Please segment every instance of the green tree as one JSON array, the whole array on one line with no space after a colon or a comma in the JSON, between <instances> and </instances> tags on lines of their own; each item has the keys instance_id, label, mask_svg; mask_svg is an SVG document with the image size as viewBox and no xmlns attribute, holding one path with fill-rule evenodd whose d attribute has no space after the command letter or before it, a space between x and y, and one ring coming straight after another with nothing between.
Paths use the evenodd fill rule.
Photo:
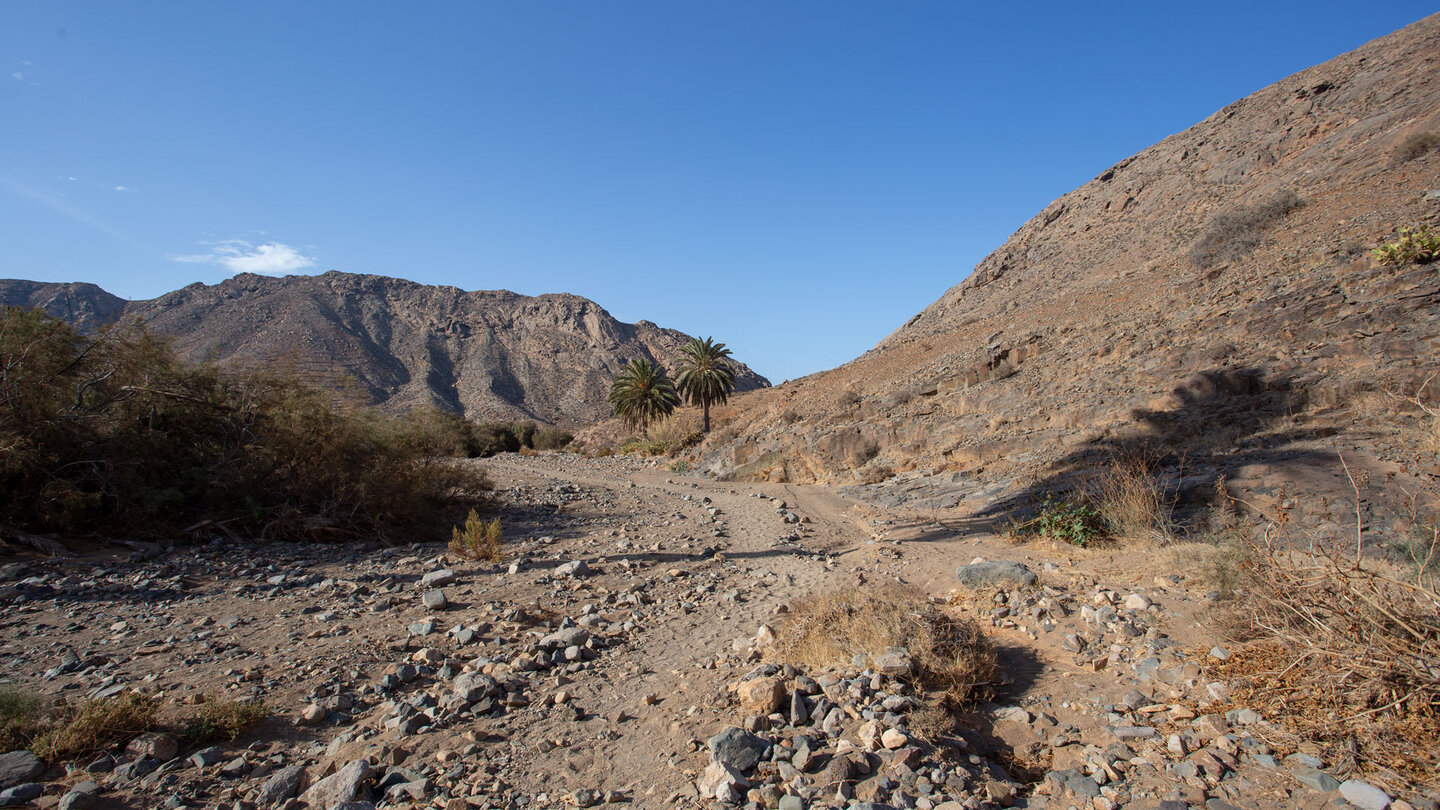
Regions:
<instances>
[{"instance_id":1,"label":"green tree","mask_svg":"<svg viewBox=\"0 0 1440 810\"><path fill-rule=\"evenodd\" d=\"M670 414L679 402L674 385L659 365L645 359L633 359L623 367L613 383L609 396L615 414L627 423L643 430L651 421Z\"/></svg>"},{"instance_id":2,"label":"green tree","mask_svg":"<svg viewBox=\"0 0 1440 810\"><path fill-rule=\"evenodd\" d=\"M692 405L699 404L703 410L702 432L708 433L710 429L710 407L712 403L724 404L735 387L735 373L729 358L732 352L722 343L716 343L709 337L702 340L698 338L692 339L683 349L682 368L677 377L677 389Z\"/></svg>"}]
</instances>

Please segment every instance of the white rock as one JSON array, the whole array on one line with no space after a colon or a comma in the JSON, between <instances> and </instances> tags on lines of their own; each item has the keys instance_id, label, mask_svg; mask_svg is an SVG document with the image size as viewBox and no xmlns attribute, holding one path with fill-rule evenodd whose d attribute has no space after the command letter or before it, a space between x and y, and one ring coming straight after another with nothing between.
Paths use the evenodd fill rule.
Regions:
<instances>
[{"instance_id":1,"label":"white rock","mask_svg":"<svg viewBox=\"0 0 1440 810\"><path fill-rule=\"evenodd\" d=\"M1148 610L1153 604L1150 599L1142 594L1134 593L1126 597L1124 604L1125 609L1129 610L1138 611Z\"/></svg>"}]
</instances>

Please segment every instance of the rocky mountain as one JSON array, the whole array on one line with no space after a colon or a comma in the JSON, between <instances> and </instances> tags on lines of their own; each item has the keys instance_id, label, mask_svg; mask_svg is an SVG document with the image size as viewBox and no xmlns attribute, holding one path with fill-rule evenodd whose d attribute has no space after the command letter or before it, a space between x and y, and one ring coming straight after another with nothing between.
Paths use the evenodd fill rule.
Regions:
<instances>
[{"instance_id":1,"label":"rocky mountain","mask_svg":"<svg viewBox=\"0 0 1440 810\"><path fill-rule=\"evenodd\" d=\"M107 292L94 284L82 283L50 283L0 278L0 306L39 309L74 326L81 331L89 333L117 320L126 306L126 300Z\"/></svg>"},{"instance_id":2,"label":"rocky mountain","mask_svg":"<svg viewBox=\"0 0 1440 810\"><path fill-rule=\"evenodd\" d=\"M0 294L7 303L41 307L84 328L115 320L144 324L154 332L168 336L184 357L249 367L282 363L330 386L354 388L385 409L394 412L431 404L481 420L524 418L562 426L581 425L606 416L608 387L622 364L636 356L673 366L688 335L644 321L623 324L591 300L568 294L526 296L506 291L464 291L454 287L425 285L394 278L331 272L321 275L278 278L242 274L216 285L194 284L151 300L124 302L92 285L0 281ZM740 364L736 387L741 391L767 386L767 380Z\"/></svg>"},{"instance_id":3,"label":"rocky mountain","mask_svg":"<svg viewBox=\"0 0 1440 810\"><path fill-rule=\"evenodd\" d=\"M709 445L708 470L733 478L854 483L930 498L938 505L983 504L999 492L1046 491L1117 454L1163 454L1187 491L1211 489L1220 476L1253 483L1340 474L1337 452L1376 475L1403 474L1435 460L1415 459L1416 393L1435 403L1440 339L1440 279L1433 264L1379 265L1369 252L1404 227L1440 223L1440 19L1439 14L1271 85L1112 167L1045 207L957 284L869 352L842 367L737 400L733 419Z\"/></svg>"}]
</instances>

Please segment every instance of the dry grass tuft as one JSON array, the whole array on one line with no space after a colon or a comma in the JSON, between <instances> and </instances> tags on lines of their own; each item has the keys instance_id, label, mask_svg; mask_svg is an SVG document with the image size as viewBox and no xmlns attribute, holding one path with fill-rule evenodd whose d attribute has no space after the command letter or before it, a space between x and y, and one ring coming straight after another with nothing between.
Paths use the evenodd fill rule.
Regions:
<instances>
[{"instance_id":1,"label":"dry grass tuft","mask_svg":"<svg viewBox=\"0 0 1440 810\"><path fill-rule=\"evenodd\" d=\"M1292 212L1303 206L1303 202L1293 191L1285 191L1255 204L1241 206L1215 215L1207 221L1204 233L1190 249L1188 256L1196 266L1205 267L1240 258L1260 245L1267 230L1280 223Z\"/></svg>"},{"instance_id":2,"label":"dry grass tuft","mask_svg":"<svg viewBox=\"0 0 1440 810\"><path fill-rule=\"evenodd\" d=\"M838 591L812 596L795 606L769 652L774 659L816 668L853 666L857 658L866 660L900 646L906 649L917 666L917 680L921 685L944 690L947 708L956 709L989 697L1002 678L993 646L973 621L949 614L916 591L896 587L862 592Z\"/></svg>"},{"instance_id":3,"label":"dry grass tuft","mask_svg":"<svg viewBox=\"0 0 1440 810\"><path fill-rule=\"evenodd\" d=\"M1430 151L1440 151L1440 132L1416 132L1410 134L1398 144L1392 156L1391 166L1395 167L1420 157Z\"/></svg>"},{"instance_id":4,"label":"dry grass tuft","mask_svg":"<svg viewBox=\"0 0 1440 810\"><path fill-rule=\"evenodd\" d=\"M110 697L86 701L79 709L62 710L57 714L55 726L33 740L32 751L43 760L50 761L74 758L99 752L154 728L157 724L158 705L152 697L138 693L129 693Z\"/></svg>"},{"instance_id":5,"label":"dry grass tuft","mask_svg":"<svg viewBox=\"0 0 1440 810\"><path fill-rule=\"evenodd\" d=\"M1115 539L1135 544L1166 545L1174 539L1173 505L1175 499L1167 494L1158 471L1158 460L1150 455L1134 454L1116 460L1101 474L1096 484L1094 502L1110 533Z\"/></svg>"},{"instance_id":6,"label":"dry grass tuft","mask_svg":"<svg viewBox=\"0 0 1440 810\"><path fill-rule=\"evenodd\" d=\"M261 701L246 701L212 700L201 704L195 713L185 718L182 722L178 738L182 745L192 747L219 740L233 742L268 716L270 709Z\"/></svg>"},{"instance_id":7,"label":"dry grass tuft","mask_svg":"<svg viewBox=\"0 0 1440 810\"><path fill-rule=\"evenodd\" d=\"M13 687L0 688L0 753L27 748L33 739L41 735L48 726L49 718L48 706L44 698L36 694Z\"/></svg>"}]
</instances>

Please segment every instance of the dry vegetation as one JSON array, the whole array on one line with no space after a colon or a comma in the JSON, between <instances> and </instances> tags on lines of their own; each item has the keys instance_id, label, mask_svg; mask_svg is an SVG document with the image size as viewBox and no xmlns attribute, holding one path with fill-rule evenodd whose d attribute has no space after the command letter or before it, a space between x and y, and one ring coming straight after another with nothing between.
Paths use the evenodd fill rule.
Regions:
<instances>
[{"instance_id":1,"label":"dry vegetation","mask_svg":"<svg viewBox=\"0 0 1440 810\"><path fill-rule=\"evenodd\" d=\"M44 721L48 728L31 742L31 750L44 761L61 761L98 753L156 727L158 723L158 705L154 698L137 692L131 692L111 697L88 700L78 707L60 707Z\"/></svg>"},{"instance_id":2,"label":"dry vegetation","mask_svg":"<svg viewBox=\"0 0 1440 810\"><path fill-rule=\"evenodd\" d=\"M125 743L141 733L168 727L183 746L191 747L222 740L234 742L268 716L268 707L260 702L214 700L201 703L194 710L168 726L160 719L160 704L153 697L136 692L85 701L77 706L51 703L37 694L14 688L0 689L0 753L28 748L47 761L71 760L101 752Z\"/></svg>"},{"instance_id":3,"label":"dry vegetation","mask_svg":"<svg viewBox=\"0 0 1440 810\"><path fill-rule=\"evenodd\" d=\"M953 711L989 697L1002 678L995 651L974 621L950 614L917 592L896 587L876 590L832 592L813 596L795 606L768 653L776 660L818 668L848 668L899 647L907 650L918 669L917 678L923 686L943 690L945 706Z\"/></svg>"},{"instance_id":4,"label":"dry vegetation","mask_svg":"<svg viewBox=\"0 0 1440 810\"><path fill-rule=\"evenodd\" d=\"M1303 202L1294 192L1286 191L1255 205L1242 206L1213 216L1207 223L1205 231L1189 251L1189 259L1198 266L1205 267L1236 259L1250 252L1260 244L1267 230L1283 221L1285 217L1302 206Z\"/></svg>"},{"instance_id":5,"label":"dry vegetation","mask_svg":"<svg viewBox=\"0 0 1440 810\"><path fill-rule=\"evenodd\" d=\"M1351 548L1296 534L1283 507L1258 533L1243 538L1220 560L1235 600L1221 616L1229 636L1245 644L1234 657L1215 666L1213 675L1234 685L1233 698L1281 721L1294 738L1275 742L1292 750L1302 739L1320 747L1326 758L1395 785L1411 783L1440 787L1440 596L1432 572L1440 547L1440 536L1433 521L1424 530L1424 538L1408 544L1412 564L1399 564L1367 550L1357 522Z\"/></svg>"},{"instance_id":6,"label":"dry vegetation","mask_svg":"<svg viewBox=\"0 0 1440 810\"><path fill-rule=\"evenodd\" d=\"M1420 157L1430 151L1440 151L1440 132L1416 132L1409 135L1398 144L1392 156L1392 167L1400 165Z\"/></svg>"},{"instance_id":7,"label":"dry vegetation","mask_svg":"<svg viewBox=\"0 0 1440 810\"><path fill-rule=\"evenodd\" d=\"M180 726L178 738L183 746L193 747L216 741L234 742L268 716L269 708L265 703L258 701L209 700L200 704L194 713L184 718Z\"/></svg>"},{"instance_id":8,"label":"dry vegetation","mask_svg":"<svg viewBox=\"0 0 1440 810\"><path fill-rule=\"evenodd\" d=\"M451 505L477 501L489 484L476 470L452 463L447 456L457 439L444 422L428 416L393 421L360 407L337 405L332 396L283 373L232 374L214 367L181 363L167 345L141 331L116 331L89 337L42 313L9 308L0 313L0 537L25 538L48 533L177 537L189 532L271 538L338 539L385 536L435 525Z\"/></svg>"},{"instance_id":9,"label":"dry vegetation","mask_svg":"<svg viewBox=\"0 0 1440 810\"><path fill-rule=\"evenodd\" d=\"M1153 454L1135 453L1115 460L1105 468L1094 485L1096 508L1113 538L1133 544L1166 545L1174 539L1173 494L1167 492L1160 471L1159 459Z\"/></svg>"}]
</instances>

